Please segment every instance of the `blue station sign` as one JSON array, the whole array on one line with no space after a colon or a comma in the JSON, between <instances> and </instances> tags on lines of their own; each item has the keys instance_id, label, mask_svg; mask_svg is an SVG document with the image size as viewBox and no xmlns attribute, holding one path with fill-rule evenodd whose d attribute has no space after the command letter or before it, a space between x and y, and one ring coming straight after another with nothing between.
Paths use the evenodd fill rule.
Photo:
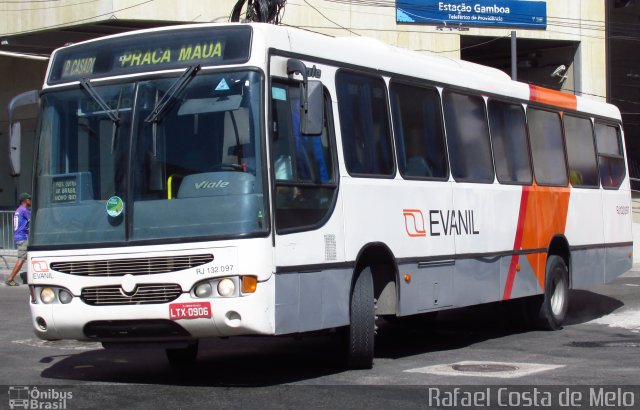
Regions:
<instances>
[{"instance_id":1,"label":"blue station sign","mask_svg":"<svg viewBox=\"0 0 640 410\"><path fill-rule=\"evenodd\" d=\"M545 29L547 24L546 5L546 0L473 0L469 1L451 0L396 0L396 22L401 23L447 25L459 26L464 25L506 27L517 27L537 29Z\"/></svg>"}]
</instances>

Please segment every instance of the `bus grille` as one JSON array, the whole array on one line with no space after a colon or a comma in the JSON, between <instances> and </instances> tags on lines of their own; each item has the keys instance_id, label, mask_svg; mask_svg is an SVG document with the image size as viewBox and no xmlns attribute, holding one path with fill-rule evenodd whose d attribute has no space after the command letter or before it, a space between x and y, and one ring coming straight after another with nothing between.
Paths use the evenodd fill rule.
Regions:
<instances>
[{"instance_id":1,"label":"bus grille","mask_svg":"<svg viewBox=\"0 0 640 410\"><path fill-rule=\"evenodd\" d=\"M158 304L171 302L179 297L182 291L180 286L176 284L140 284L133 295L126 295L122 290L120 286L107 286L84 288L81 293L81 300L89 305L128 305L151 304Z\"/></svg>"},{"instance_id":2,"label":"bus grille","mask_svg":"<svg viewBox=\"0 0 640 410\"><path fill-rule=\"evenodd\" d=\"M56 271L73 275L86 276L123 276L127 274L136 275L161 274L197 267L209 263L214 260L213 254L201 254L199 255L192 255L160 257L87 261L57 262L50 263L51 269Z\"/></svg>"}]
</instances>

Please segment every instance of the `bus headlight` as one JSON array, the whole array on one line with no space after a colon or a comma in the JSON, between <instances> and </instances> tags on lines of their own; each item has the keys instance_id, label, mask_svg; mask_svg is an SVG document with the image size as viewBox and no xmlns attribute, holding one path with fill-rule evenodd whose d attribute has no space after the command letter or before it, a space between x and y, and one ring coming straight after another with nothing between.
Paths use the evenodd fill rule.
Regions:
<instances>
[{"instance_id":1,"label":"bus headlight","mask_svg":"<svg viewBox=\"0 0 640 410\"><path fill-rule=\"evenodd\" d=\"M233 295L235 292L235 284L232 280L228 278L223 278L225 279L221 279L218 283L217 290L219 295L224 297L228 297Z\"/></svg>"},{"instance_id":2,"label":"bus headlight","mask_svg":"<svg viewBox=\"0 0 640 410\"><path fill-rule=\"evenodd\" d=\"M41 301L45 304L49 304L53 303L56 297L55 291L52 288L46 287L42 289L40 293L40 297Z\"/></svg>"},{"instance_id":3,"label":"bus headlight","mask_svg":"<svg viewBox=\"0 0 640 410\"><path fill-rule=\"evenodd\" d=\"M205 282L196 286L195 291L195 295L200 298L205 298L211 296L213 290L211 285L209 282Z\"/></svg>"},{"instance_id":4,"label":"bus headlight","mask_svg":"<svg viewBox=\"0 0 640 410\"><path fill-rule=\"evenodd\" d=\"M73 295L69 292L67 290L61 289L60 291L59 289L58 297L59 301L63 304L67 304L71 302L73 298Z\"/></svg>"}]
</instances>

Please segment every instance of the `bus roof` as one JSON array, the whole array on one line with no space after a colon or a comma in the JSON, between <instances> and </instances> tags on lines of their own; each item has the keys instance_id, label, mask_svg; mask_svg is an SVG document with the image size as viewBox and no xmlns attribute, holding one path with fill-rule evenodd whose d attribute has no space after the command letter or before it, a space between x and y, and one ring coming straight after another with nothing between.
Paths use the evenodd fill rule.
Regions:
<instances>
[{"instance_id":1,"label":"bus roof","mask_svg":"<svg viewBox=\"0 0 640 410\"><path fill-rule=\"evenodd\" d=\"M276 49L299 55L304 59L324 61L355 68L364 68L386 75L394 74L417 79L422 79L434 84L443 86L450 85L487 95L499 96L549 105L567 110L573 110L620 120L621 116L619 110L613 105L582 97L543 88L511 80L509 75L497 69L461 60L403 49L368 37L334 37L291 27L260 23L207 23L155 28L128 32L90 40L54 50L51 61L54 62L57 54L67 50L93 45L100 46L105 42L130 39L143 34L164 33L171 31L204 30L211 28L250 26L253 30L252 61L263 61L267 49ZM46 73L49 79L52 64ZM149 71L157 71L150 67ZM258 53L261 48L264 52Z\"/></svg>"}]
</instances>

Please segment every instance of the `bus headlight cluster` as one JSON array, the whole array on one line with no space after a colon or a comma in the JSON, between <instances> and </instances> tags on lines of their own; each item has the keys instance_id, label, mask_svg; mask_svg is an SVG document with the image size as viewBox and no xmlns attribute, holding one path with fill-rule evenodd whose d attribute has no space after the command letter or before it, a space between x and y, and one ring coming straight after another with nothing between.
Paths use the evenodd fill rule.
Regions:
<instances>
[{"instance_id":1,"label":"bus headlight cluster","mask_svg":"<svg viewBox=\"0 0 640 410\"><path fill-rule=\"evenodd\" d=\"M239 296L254 293L257 289L257 276L233 276L235 277L230 277L211 279L199 282L192 288L192 296L198 298L221 297L226 298Z\"/></svg>"},{"instance_id":2,"label":"bus headlight cluster","mask_svg":"<svg viewBox=\"0 0 640 410\"><path fill-rule=\"evenodd\" d=\"M70 291L64 288L55 287L49 286L43 287L36 287L36 293L39 297L39 301L44 304L51 304L55 303L68 304L73 300L73 296Z\"/></svg>"}]
</instances>

